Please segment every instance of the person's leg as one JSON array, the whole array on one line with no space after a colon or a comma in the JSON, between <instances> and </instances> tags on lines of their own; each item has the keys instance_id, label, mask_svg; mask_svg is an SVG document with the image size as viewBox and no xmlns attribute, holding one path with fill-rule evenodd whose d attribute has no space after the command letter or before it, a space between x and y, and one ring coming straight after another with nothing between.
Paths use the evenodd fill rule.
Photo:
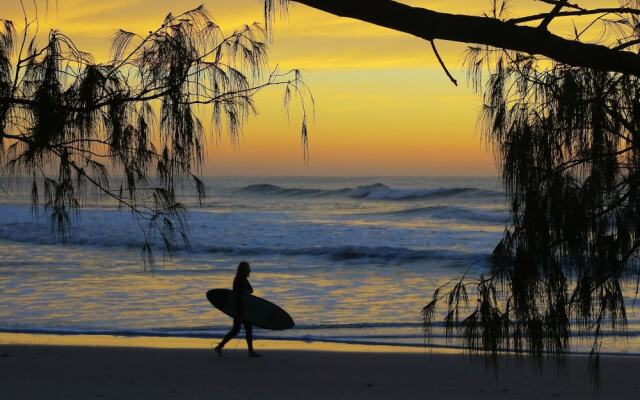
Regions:
<instances>
[{"instance_id":1,"label":"person's leg","mask_svg":"<svg viewBox=\"0 0 640 400\"><path fill-rule=\"evenodd\" d=\"M259 356L254 350L253 346L253 342L252 327L250 323L244 322L246 323L243 323L245 330L245 334L249 352L249 355L253 357L257 357Z\"/></svg>"},{"instance_id":2,"label":"person's leg","mask_svg":"<svg viewBox=\"0 0 640 400\"><path fill-rule=\"evenodd\" d=\"M233 326L231 330L226 334L221 342L216 346L215 350L220 354L222 349L226 344L227 343L239 333L241 326L241 321L239 320L234 319Z\"/></svg>"},{"instance_id":3,"label":"person's leg","mask_svg":"<svg viewBox=\"0 0 640 400\"><path fill-rule=\"evenodd\" d=\"M246 341L247 343L249 352L251 353L254 351L253 347L252 326L248 323L244 322L246 323L243 323L245 330Z\"/></svg>"}]
</instances>

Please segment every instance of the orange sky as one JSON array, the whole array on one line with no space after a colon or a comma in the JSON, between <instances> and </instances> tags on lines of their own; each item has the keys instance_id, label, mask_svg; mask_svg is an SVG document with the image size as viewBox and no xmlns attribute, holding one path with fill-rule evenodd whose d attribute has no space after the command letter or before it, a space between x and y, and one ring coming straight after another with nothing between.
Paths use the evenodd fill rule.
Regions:
<instances>
[{"instance_id":1,"label":"orange sky","mask_svg":"<svg viewBox=\"0 0 640 400\"><path fill-rule=\"evenodd\" d=\"M219 143L211 139L204 173L211 175L497 175L493 156L476 130L476 118L481 101L466 85L465 73L460 70L464 45L440 43L441 53L461 85L455 88L444 75L426 42L413 37L362 23L325 14L300 5L293 5L287 18L277 22L270 54L271 66L279 64L281 69L300 68L316 99L316 121L310 128L310 163L305 165L301 148L296 112L292 113L290 125L282 108L282 92L276 88L259 95L257 104L260 114L246 125L239 148L233 148L227 139ZM112 0L101 2L82 0L59 0L58 8L50 6L47 16L41 18L43 28L56 27L74 39L80 48L92 52L98 60L105 60L111 37L116 28L145 33L159 24L168 12L179 13L204 3L217 23L229 32L241 24L262 20L261 0ZM462 0L454 2L446 0L404 1L442 11L479 14L490 7L490 0ZM19 0L2 0L2 17L19 20ZM532 0L515 0L512 8L518 15L538 9ZM582 3L614 6L618 2L590 0Z\"/></svg>"}]
</instances>

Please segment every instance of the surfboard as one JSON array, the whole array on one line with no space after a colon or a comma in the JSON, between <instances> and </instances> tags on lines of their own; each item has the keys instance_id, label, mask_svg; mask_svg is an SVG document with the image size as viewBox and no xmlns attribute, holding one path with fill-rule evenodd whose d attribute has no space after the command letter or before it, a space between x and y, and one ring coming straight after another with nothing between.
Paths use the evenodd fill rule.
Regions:
<instances>
[{"instance_id":1,"label":"surfboard","mask_svg":"<svg viewBox=\"0 0 640 400\"><path fill-rule=\"evenodd\" d=\"M259 297L251 295L245 295L243 304L245 309L243 319L253 325L264 329L273 330L284 330L292 328L295 324L291 316L284 310L275 304ZM232 290L226 289L211 289L205 295L212 305L230 317L235 318L238 312L237 307L237 295Z\"/></svg>"}]
</instances>

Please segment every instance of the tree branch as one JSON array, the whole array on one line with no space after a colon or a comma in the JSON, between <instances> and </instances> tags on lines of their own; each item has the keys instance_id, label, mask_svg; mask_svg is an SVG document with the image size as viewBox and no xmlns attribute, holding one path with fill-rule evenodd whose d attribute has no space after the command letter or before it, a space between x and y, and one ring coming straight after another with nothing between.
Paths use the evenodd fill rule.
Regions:
<instances>
[{"instance_id":1,"label":"tree branch","mask_svg":"<svg viewBox=\"0 0 640 400\"><path fill-rule=\"evenodd\" d=\"M611 8L600 8L585 10L580 10L559 12L555 14L555 17L561 17L572 16L576 17L600 14L627 14L640 15L640 10L635 8L621 7L615 7ZM551 13L541 13L528 16L509 19L505 22L515 23L515 24L534 21L543 19Z\"/></svg>"},{"instance_id":2,"label":"tree branch","mask_svg":"<svg viewBox=\"0 0 640 400\"><path fill-rule=\"evenodd\" d=\"M563 2L565 1L563 0L536 0L539 2L545 3L553 5L557 5L559 2ZM563 5L568 8L571 8L579 10L584 10L584 8L583 8L577 4L573 4L571 3L565 2L567 4Z\"/></svg>"},{"instance_id":3,"label":"tree branch","mask_svg":"<svg viewBox=\"0 0 640 400\"><path fill-rule=\"evenodd\" d=\"M560 13L562 9L568 2L568 0L559 0L557 4L554 7L551 12L550 12L544 17L542 22L540 23L539 28L545 29L546 30L551 21Z\"/></svg>"},{"instance_id":4,"label":"tree branch","mask_svg":"<svg viewBox=\"0 0 640 400\"><path fill-rule=\"evenodd\" d=\"M291 0L335 15L359 20L413 35L428 40L440 39L458 42L480 44L537 55L541 55L562 63L574 66L591 68L595 70L625 73L640 76L640 56L631 52L614 50L604 46L568 40L544 30L526 26L522 26L492 18L444 13L411 6L390 0Z\"/></svg>"},{"instance_id":5,"label":"tree branch","mask_svg":"<svg viewBox=\"0 0 640 400\"><path fill-rule=\"evenodd\" d=\"M435 44L434 40L431 40L430 43L435 55L444 71L453 84L456 86L458 85L457 81L451 74L447 68L439 53Z\"/></svg>"}]
</instances>

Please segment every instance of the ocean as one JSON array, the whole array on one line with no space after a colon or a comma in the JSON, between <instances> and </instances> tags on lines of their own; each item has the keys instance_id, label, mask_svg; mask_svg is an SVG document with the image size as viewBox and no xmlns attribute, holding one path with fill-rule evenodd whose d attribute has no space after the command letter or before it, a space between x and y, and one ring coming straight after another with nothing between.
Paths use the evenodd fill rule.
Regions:
<instances>
[{"instance_id":1,"label":"ocean","mask_svg":"<svg viewBox=\"0 0 640 400\"><path fill-rule=\"evenodd\" d=\"M45 212L33 213L28 186L19 184L0 197L0 331L11 332L169 336L219 338L230 328L231 320L210 305L204 295L209 288L230 288L238 262L245 260L252 264L250 280L257 294L283 306L296 320L296 328L280 333L256 329L255 338L412 346L426 346L420 312L435 290L473 266L472 273L482 274L488 269L487 258L500 239L509 217L506 199L498 178L334 177L213 177L205 179L208 190L204 204L199 207L193 193L186 191L181 200L188 208L190 248L179 247L171 257L164 259L158 243L155 249L157 267L146 271L141 258L143 234L129 213L102 199L88 201L75 220L71 236L64 245L53 233ZM640 322L630 308L628 337L605 333L605 352L640 353ZM461 343L436 330L431 346L456 347ZM574 351L588 350L590 337L579 339Z\"/></svg>"}]
</instances>

